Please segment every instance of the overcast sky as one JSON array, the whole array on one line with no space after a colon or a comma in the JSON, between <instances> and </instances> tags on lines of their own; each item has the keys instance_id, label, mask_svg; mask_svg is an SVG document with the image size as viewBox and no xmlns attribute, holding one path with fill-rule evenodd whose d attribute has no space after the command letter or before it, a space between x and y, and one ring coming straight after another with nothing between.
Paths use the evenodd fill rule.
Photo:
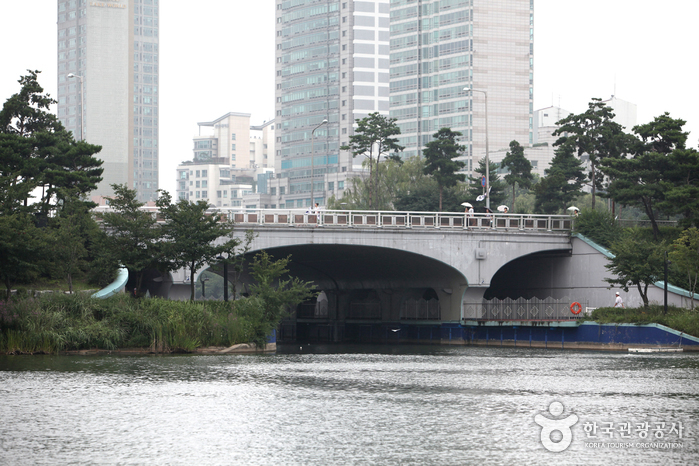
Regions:
<instances>
[{"instance_id":1,"label":"overcast sky","mask_svg":"<svg viewBox=\"0 0 699 466\"><path fill-rule=\"evenodd\" d=\"M698 40L695 24L699 14L699 0L587 0L583 3L560 0L535 0L534 58L534 109L556 105L575 113L583 112L592 97L607 99L612 95L638 105L637 124L645 123L664 112L687 121L685 130L690 131L689 146L697 147L699 139ZM160 0L160 187L174 193L176 164L192 158L192 138L197 132L197 122L210 121L231 111L250 113L252 125L274 118L274 0L201 0L184 8L181 2ZM18 78L29 69L41 70L40 82L48 93L56 98L56 0L1 1L0 11L0 103L19 90Z\"/></svg>"}]
</instances>

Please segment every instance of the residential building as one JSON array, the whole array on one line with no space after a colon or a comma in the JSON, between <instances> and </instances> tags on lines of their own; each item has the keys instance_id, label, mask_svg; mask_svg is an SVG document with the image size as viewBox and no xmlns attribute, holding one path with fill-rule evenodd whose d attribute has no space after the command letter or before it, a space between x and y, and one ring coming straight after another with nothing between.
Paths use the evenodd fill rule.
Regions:
<instances>
[{"instance_id":1,"label":"residential building","mask_svg":"<svg viewBox=\"0 0 699 466\"><path fill-rule=\"evenodd\" d=\"M390 12L390 115L396 119L401 131L400 143L405 147L403 157L421 155L423 148L440 128L447 127L462 133L461 143L467 147L463 159L467 164L465 171L469 174L486 152L486 139L491 153L507 148L512 139L527 147L533 140L533 0L392 0Z\"/></svg>"},{"instance_id":2,"label":"residential building","mask_svg":"<svg viewBox=\"0 0 699 466\"><path fill-rule=\"evenodd\" d=\"M313 201L325 206L328 198L334 194L341 196L348 177L356 175L355 166L361 165L361 160L354 161L351 152L339 150L340 146L348 143L355 121L373 112L389 113L389 0L301 0L287 1L277 0L276 19L276 141L276 177L267 183L271 198L268 204L289 208L306 208Z\"/></svg>"},{"instance_id":3,"label":"residential building","mask_svg":"<svg viewBox=\"0 0 699 466\"><path fill-rule=\"evenodd\" d=\"M182 162L176 169L176 198L194 201L205 200L216 207L244 207L248 202L243 200L243 196L256 196L255 185L259 176L274 170L266 165L274 165L275 129L274 120L255 126L250 125L250 114L231 112L211 121L198 123L199 134L193 138L193 157L191 161Z\"/></svg>"},{"instance_id":4,"label":"residential building","mask_svg":"<svg viewBox=\"0 0 699 466\"><path fill-rule=\"evenodd\" d=\"M107 2L96 2L84 0L58 0L58 47L58 116L64 125L75 137L103 147L96 157L103 160L103 180L93 194L97 196L108 196L113 194L110 184L125 184L138 192L138 199L145 202L156 199L159 186L158 170L159 104L159 0L114 0Z\"/></svg>"}]
</instances>

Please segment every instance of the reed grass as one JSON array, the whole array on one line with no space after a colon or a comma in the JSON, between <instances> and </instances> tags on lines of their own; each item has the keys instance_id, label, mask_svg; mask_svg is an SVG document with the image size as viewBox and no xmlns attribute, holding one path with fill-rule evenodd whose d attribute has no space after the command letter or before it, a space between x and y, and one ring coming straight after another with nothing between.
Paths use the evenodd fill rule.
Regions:
<instances>
[{"instance_id":1,"label":"reed grass","mask_svg":"<svg viewBox=\"0 0 699 466\"><path fill-rule=\"evenodd\" d=\"M136 299L123 295L101 300L78 294L73 295L49 294L44 296L0 302L0 353L24 354L55 353L72 350L91 349L148 348L154 352L191 352L202 346L229 346L234 344L250 342L262 324L253 317L236 315L231 303L213 301L197 302L170 301L158 298Z\"/></svg>"}]
</instances>

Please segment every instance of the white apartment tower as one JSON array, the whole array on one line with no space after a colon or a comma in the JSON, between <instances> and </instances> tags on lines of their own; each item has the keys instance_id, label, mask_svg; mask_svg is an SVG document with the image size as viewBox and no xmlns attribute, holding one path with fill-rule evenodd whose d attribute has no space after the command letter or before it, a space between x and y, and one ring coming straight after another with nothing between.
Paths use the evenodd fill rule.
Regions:
<instances>
[{"instance_id":1,"label":"white apartment tower","mask_svg":"<svg viewBox=\"0 0 699 466\"><path fill-rule=\"evenodd\" d=\"M108 196L112 194L111 183L124 184L138 191L139 201L149 201L157 199L158 179L158 155L159 116L158 112L159 54L159 0L112 0L108 2L83 0L58 0L57 38L58 42L58 115L63 124L78 139L102 146L102 151L95 156L103 161L103 180L93 195Z\"/></svg>"},{"instance_id":2,"label":"white apartment tower","mask_svg":"<svg viewBox=\"0 0 699 466\"><path fill-rule=\"evenodd\" d=\"M525 147L533 142L533 0L392 0L390 14L391 46L390 63L390 115L396 119L402 133L400 141L405 147L404 156L421 155L425 145L441 127L447 127L463 133L462 143L466 146L466 171L470 172L486 151L486 120L485 101L487 96L489 152L507 148L513 139Z\"/></svg>"},{"instance_id":3,"label":"white apartment tower","mask_svg":"<svg viewBox=\"0 0 699 466\"><path fill-rule=\"evenodd\" d=\"M332 194L340 196L355 163L350 152L338 150L340 146L349 142L355 120L363 118L373 111L388 115L389 83L389 0L276 0L276 19L276 157L276 177L269 182L270 204L288 208L302 208L311 205L311 192L314 200L323 206Z\"/></svg>"}]
</instances>

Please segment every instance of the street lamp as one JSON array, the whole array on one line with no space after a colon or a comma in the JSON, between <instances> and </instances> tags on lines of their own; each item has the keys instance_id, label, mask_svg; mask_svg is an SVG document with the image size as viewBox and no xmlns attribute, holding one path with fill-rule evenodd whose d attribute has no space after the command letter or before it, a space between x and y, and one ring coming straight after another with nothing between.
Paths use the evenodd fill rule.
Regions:
<instances>
[{"instance_id":1,"label":"street lamp","mask_svg":"<svg viewBox=\"0 0 699 466\"><path fill-rule=\"evenodd\" d=\"M204 298L206 297L205 292L205 283L210 280L209 279L208 277L205 277L200 280L201 281L202 289L202 298Z\"/></svg>"},{"instance_id":2,"label":"street lamp","mask_svg":"<svg viewBox=\"0 0 699 466\"><path fill-rule=\"evenodd\" d=\"M479 90L467 87L463 91L479 92L483 93L485 97L485 140L486 149L485 161L486 173L485 177L486 179L485 185L486 195L486 208L490 209L490 202L489 169L489 156L488 133L488 110L487 95L487 91L483 90Z\"/></svg>"},{"instance_id":3,"label":"street lamp","mask_svg":"<svg viewBox=\"0 0 699 466\"><path fill-rule=\"evenodd\" d=\"M80 124L79 122L80 130L80 141L84 140L83 129L83 77L72 73L67 75L68 78L75 78L79 79L80 97L80 106L79 104L80 112Z\"/></svg>"},{"instance_id":4,"label":"street lamp","mask_svg":"<svg viewBox=\"0 0 699 466\"><path fill-rule=\"evenodd\" d=\"M311 162L311 210L315 209L314 208L314 151L314 134L317 129L321 126L328 123L328 119L324 119L321 123L312 130L312 139Z\"/></svg>"},{"instance_id":5,"label":"street lamp","mask_svg":"<svg viewBox=\"0 0 699 466\"><path fill-rule=\"evenodd\" d=\"M225 302L229 301L228 286L228 267L227 258L220 255L217 258L218 260L223 262L223 282L224 286L223 291L223 297Z\"/></svg>"}]
</instances>

